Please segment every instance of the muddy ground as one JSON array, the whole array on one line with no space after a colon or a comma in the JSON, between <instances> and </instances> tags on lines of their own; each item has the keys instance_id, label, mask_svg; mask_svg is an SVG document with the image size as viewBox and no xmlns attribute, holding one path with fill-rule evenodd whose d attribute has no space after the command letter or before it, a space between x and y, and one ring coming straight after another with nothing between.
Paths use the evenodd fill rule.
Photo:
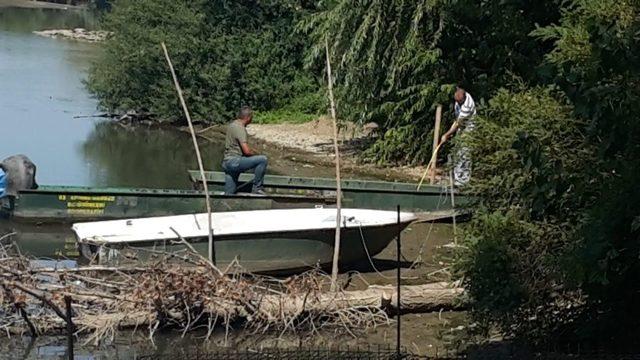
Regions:
<instances>
[{"instance_id":1,"label":"muddy ground","mask_svg":"<svg viewBox=\"0 0 640 360\"><path fill-rule=\"evenodd\" d=\"M248 126L249 140L251 146L261 153L266 154L270 159L269 166L280 173L285 173L291 176L335 177L335 170L333 140L333 124L326 118L321 118L317 120L301 124L252 124ZM347 126L340 132L339 139L343 178L378 179L392 181L418 182L426 170L424 166L381 166L362 162L359 156L367 144L375 140L375 135L366 135L354 126ZM199 136L203 138L218 142L224 139L225 126L221 125L200 130Z\"/></svg>"}]
</instances>

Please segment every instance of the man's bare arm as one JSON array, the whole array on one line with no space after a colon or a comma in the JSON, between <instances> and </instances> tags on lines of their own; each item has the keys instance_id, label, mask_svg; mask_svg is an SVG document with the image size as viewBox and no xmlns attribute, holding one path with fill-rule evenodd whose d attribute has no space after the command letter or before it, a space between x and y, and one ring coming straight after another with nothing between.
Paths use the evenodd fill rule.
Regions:
<instances>
[{"instance_id":1,"label":"man's bare arm","mask_svg":"<svg viewBox=\"0 0 640 360\"><path fill-rule=\"evenodd\" d=\"M441 138L440 144L442 144L449 140L453 134L455 134L459 128L459 124L458 120L456 120L451 127Z\"/></svg>"},{"instance_id":2,"label":"man's bare arm","mask_svg":"<svg viewBox=\"0 0 640 360\"><path fill-rule=\"evenodd\" d=\"M241 142L240 145L243 155L248 157L257 155L257 151L256 153L253 149L252 150L246 142Z\"/></svg>"}]
</instances>

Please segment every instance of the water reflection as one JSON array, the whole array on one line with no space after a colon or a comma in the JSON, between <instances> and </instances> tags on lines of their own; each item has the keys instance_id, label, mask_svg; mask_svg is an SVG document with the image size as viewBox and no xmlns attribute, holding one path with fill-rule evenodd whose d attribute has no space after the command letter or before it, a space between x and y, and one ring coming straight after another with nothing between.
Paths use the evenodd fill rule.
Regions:
<instances>
[{"instance_id":1,"label":"water reflection","mask_svg":"<svg viewBox=\"0 0 640 360\"><path fill-rule=\"evenodd\" d=\"M173 130L151 129L142 127L126 128L116 123L105 122L97 124L80 149L82 155L89 168L90 183L97 186L145 187L152 188L190 188L190 183L187 176L187 170L197 168L197 161L194 153L192 141L189 134ZM222 142L214 143L203 141L199 144L206 169L220 170L223 148Z\"/></svg>"},{"instance_id":2,"label":"water reflection","mask_svg":"<svg viewBox=\"0 0 640 360\"><path fill-rule=\"evenodd\" d=\"M5 7L0 2L0 22L2 29L15 32L30 32L35 30L58 29L71 29L80 27L90 29L96 28L97 20L91 11L81 10L40 9L36 8L23 8Z\"/></svg>"},{"instance_id":3,"label":"water reflection","mask_svg":"<svg viewBox=\"0 0 640 360\"><path fill-rule=\"evenodd\" d=\"M12 222L0 219L0 237L5 237L2 241L2 245L15 244L21 254L31 257L42 259L55 259L76 258L79 256L74 235L69 225L43 225L20 223Z\"/></svg>"},{"instance_id":4,"label":"water reflection","mask_svg":"<svg viewBox=\"0 0 640 360\"><path fill-rule=\"evenodd\" d=\"M91 114L96 111L96 101L90 97L82 82L86 75L86 70L99 51L97 46L68 40L44 38L30 33L34 30L57 27L85 25L84 15L75 12L38 9L17 9L0 7L0 77L2 84L0 88L0 131L3 135L0 144L0 158L19 153L27 154L38 166L38 176L41 184L88 185L85 165L76 150L92 129L93 121L74 119L73 116Z\"/></svg>"}]
</instances>

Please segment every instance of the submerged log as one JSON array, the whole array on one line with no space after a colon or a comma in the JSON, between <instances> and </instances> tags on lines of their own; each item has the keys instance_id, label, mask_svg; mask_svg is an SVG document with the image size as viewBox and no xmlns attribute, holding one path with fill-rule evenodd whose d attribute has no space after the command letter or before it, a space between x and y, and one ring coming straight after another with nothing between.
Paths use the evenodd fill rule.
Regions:
<instances>
[{"instance_id":1,"label":"submerged log","mask_svg":"<svg viewBox=\"0 0 640 360\"><path fill-rule=\"evenodd\" d=\"M444 309L459 309L462 305L460 299L464 291L457 284L439 283L401 286L401 309L397 309L397 288L393 286L371 286L365 290L342 291L328 291L328 276L315 271L284 279L239 273L230 268L223 273L212 270L212 265L195 252L181 265L162 258L151 267L116 268L96 266L74 269L49 269L33 267L33 263L22 257L0 257L0 302L3 315L0 328L8 334L22 333L53 334L65 331L67 318L61 311L65 299L72 298L74 306L73 322L78 328L77 334L87 334L95 343L111 338L118 329L145 327L152 335L156 330L164 327L181 329L185 333L193 329L205 327L211 333L214 328L222 324L229 326L239 320L243 327L263 332L269 329L279 332L313 330L327 326L344 328L349 333L389 322L389 314L437 311Z\"/></svg>"},{"instance_id":2,"label":"submerged log","mask_svg":"<svg viewBox=\"0 0 640 360\"><path fill-rule=\"evenodd\" d=\"M228 301L212 303L203 310L203 315L223 320L227 322L241 320L262 321L268 323L278 323L284 318L290 319L312 314L332 314L352 309L372 309L381 310L389 314L395 314L399 311L396 307L396 288L392 286L372 286L365 290L301 295L282 294L264 295L252 309L247 309L247 305ZM458 309L464 307L460 299L465 290L450 283L442 282L429 284L401 286L401 313L421 313ZM80 311L73 319L80 332L88 333L100 332L104 329L123 329L149 326L161 321L159 312L149 309L114 313L107 310L103 313L89 313ZM64 331L66 324L61 318L51 316L38 319L37 326L40 333L60 332ZM167 320L182 322L186 320L184 314L178 310L161 314ZM22 334L29 330L22 326L11 326L4 329L7 333ZM75 295L76 300L87 300L87 295ZM114 299L106 298L105 303L111 303ZM101 296L96 295L93 300Z\"/></svg>"},{"instance_id":3,"label":"submerged log","mask_svg":"<svg viewBox=\"0 0 640 360\"><path fill-rule=\"evenodd\" d=\"M351 308L378 308L390 313L397 313L397 290L395 286L372 286L365 290L330 293L323 293L314 298L302 295L290 296L283 296L273 295L265 296L258 309L262 312L270 313L285 312L291 315L298 315L304 312L317 311L329 313ZM438 311L442 309L461 309L463 305L460 298L464 291L462 287L457 287L450 283L441 282L428 284L401 286L401 312L405 313Z\"/></svg>"}]
</instances>

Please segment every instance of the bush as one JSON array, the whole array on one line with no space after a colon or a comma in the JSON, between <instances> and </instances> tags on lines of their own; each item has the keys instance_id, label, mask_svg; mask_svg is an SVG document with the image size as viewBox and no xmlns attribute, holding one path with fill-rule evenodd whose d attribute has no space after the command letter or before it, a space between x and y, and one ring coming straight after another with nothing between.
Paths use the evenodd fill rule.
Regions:
<instances>
[{"instance_id":1,"label":"bush","mask_svg":"<svg viewBox=\"0 0 640 360\"><path fill-rule=\"evenodd\" d=\"M640 3L636 1L590 0L575 0L567 3L563 17L558 25L540 29L534 34L543 40L554 40L555 49L546 58L553 65L557 82L575 105L576 114L588 120L589 141L598 145L595 154L599 160L581 171L592 175L590 186L597 189L593 196L593 206L583 209L586 219L579 231L581 240L564 260L569 281L582 289L589 296L588 307L576 327L576 334L585 337L603 339L613 346L619 342L636 344L640 331L640 310L637 306L640 290L638 279L640 272L640 201L640 189L637 185L640 181L640 121L636 110L640 95L635 89L640 85L640 37Z\"/></svg>"},{"instance_id":2,"label":"bush","mask_svg":"<svg viewBox=\"0 0 640 360\"><path fill-rule=\"evenodd\" d=\"M529 83L536 83L540 72L538 68L548 47L533 40L528 34L537 27L553 23L559 16L559 8L556 1L483 1L465 0L457 1L405 0L326 1L331 5L307 18L302 25L313 42L308 58L310 65L325 64L325 41L329 42L337 89L336 94L341 118L362 123L374 121L380 125L383 136L365 155L367 159L383 163L393 162L416 163L429 161L432 153L431 144L436 104L445 104L445 117L450 117L454 84L462 84L478 100L486 99L515 76L524 79Z\"/></svg>"},{"instance_id":3,"label":"bush","mask_svg":"<svg viewBox=\"0 0 640 360\"><path fill-rule=\"evenodd\" d=\"M164 0L123 0L115 3L112 11L105 16L103 27L115 34L106 42L103 55L91 70L88 82L90 90L97 96L102 107L112 110L146 110L156 114L158 118L171 120L182 119L181 109L160 45L163 40L167 46L193 118L209 122L224 122L234 115L239 107L247 104L263 112L288 106L294 100L317 91L318 84L314 77L302 70L302 54L304 50L304 38L294 33L294 23L307 11L294 0L276 0L257 3L249 0L230 2L219 0L174 1Z\"/></svg>"},{"instance_id":4,"label":"bush","mask_svg":"<svg viewBox=\"0 0 640 360\"><path fill-rule=\"evenodd\" d=\"M529 341L541 341L551 335L561 334L585 309L582 289L566 281L568 274L564 265L567 256L581 240L579 229L586 219L583 209L593 202L588 186L591 174L583 172L593 159L594 147L586 143L584 134L586 125L572 117L572 109L561 96L549 89L535 88L530 90L510 91L502 90L490 101L486 110L477 120L477 129L459 140L458 146L468 146L473 157L473 171L469 190L476 198L474 218L465 237L466 250L459 254L458 269L463 273L473 306L473 313L486 329L497 326L504 335L523 338Z\"/></svg>"},{"instance_id":5,"label":"bush","mask_svg":"<svg viewBox=\"0 0 640 360\"><path fill-rule=\"evenodd\" d=\"M460 253L459 268L470 290L473 312L485 330L495 325L506 335L526 341L551 343L564 340L577 341L584 340L615 348L620 344L636 346L640 328L639 292L640 256L640 171L640 123L635 109L640 99L635 89L640 82L638 34L640 30L640 3L609 0L576 0L565 2L559 25L538 28L533 35L555 47L547 54L545 67L556 91L537 89L516 92L500 91L490 102L479 122L478 130L461 142L472 148L475 160L470 190L477 196L477 215L471 224L466 239L467 250Z\"/></svg>"}]
</instances>

